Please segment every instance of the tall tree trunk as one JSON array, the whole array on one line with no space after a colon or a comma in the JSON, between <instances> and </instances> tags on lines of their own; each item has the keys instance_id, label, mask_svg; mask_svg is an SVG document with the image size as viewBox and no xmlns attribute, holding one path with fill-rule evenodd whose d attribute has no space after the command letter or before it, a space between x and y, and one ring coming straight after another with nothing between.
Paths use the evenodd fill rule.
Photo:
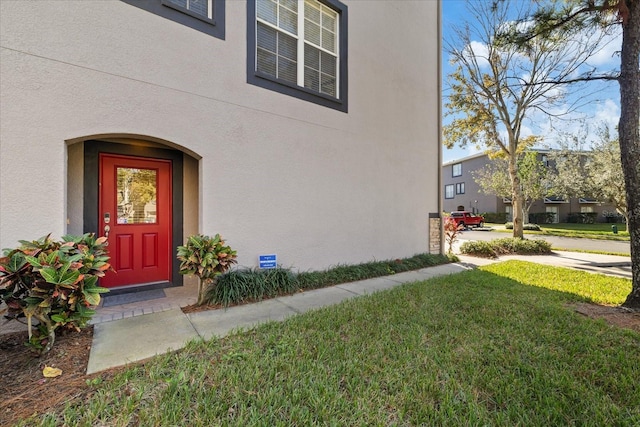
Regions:
<instances>
[{"instance_id":1,"label":"tall tree trunk","mask_svg":"<svg viewBox=\"0 0 640 427\"><path fill-rule=\"evenodd\" d=\"M623 170L625 179L628 213L628 230L630 235L631 247L632 275L632 290L623 305L630 308L640 309L640 71L639 67L640 53L640 0L621 0L627 5L628 12L623 22L623 36L621 56L621 71L619 80L621 97L621 112L619 124L619 138Z\"/></svg>"},{"instance_id":2,"label":"tall tree trunk","mask_svg":"<svg viewBox=\"0 0 640 427\"><path fill-rule=\"evenodd\" d=\"M524 198L523 198L520 180L518 173L516 156L509 156L509 173L512 186L512 195L513 237L523 238L523 218L522 220Z\"/></svg>"}]
</instances>

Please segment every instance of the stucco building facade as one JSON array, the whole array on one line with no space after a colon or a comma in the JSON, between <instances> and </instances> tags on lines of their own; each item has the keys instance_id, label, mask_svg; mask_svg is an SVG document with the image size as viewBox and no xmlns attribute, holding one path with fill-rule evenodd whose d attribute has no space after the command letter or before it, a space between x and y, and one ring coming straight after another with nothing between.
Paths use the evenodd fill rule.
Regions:
<instances>
[{"instance_id":1,"label":"stucco building facade","mask_svg":"<svg viewBox=\"0 0 640 427\"><path fill-rule=\"evenodd\" d=\"M429 217L440 213L440 3L318 0L288 1L155 0L90 2L57 0L32 2L4 1L0 3L1 84L0 137L0 245L13 248L20 239L32 240L47 234L108 233L115 268L135 273L109 285L115 287L157 283L180 284L174 249L191 234L221 234L238 253L240 266L255 267L261 254L277 254L278 264L298 270L322 269L336 264L404 257L429 250Z\"/></svg>"}]
</instances>

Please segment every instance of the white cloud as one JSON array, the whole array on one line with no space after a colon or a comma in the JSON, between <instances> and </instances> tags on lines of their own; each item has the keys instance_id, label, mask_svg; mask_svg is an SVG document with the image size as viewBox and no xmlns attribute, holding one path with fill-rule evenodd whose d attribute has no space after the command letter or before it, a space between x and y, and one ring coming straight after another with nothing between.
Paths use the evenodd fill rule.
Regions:
<instances>
[{"instance_id":1,"label":"white cloud","mask_svg":"<svg viewBox=\"0 0 640 427\"><path fill-rule=\"evenodd\" d=\"M622 37L621 26L618 26L612 34L605 34L602 43L602 48L589 58L588 63L595 67L608 65L609 66L619 66L620 60L618 53L621 49L622 41ZM598 29L592 36L586 38L595 38L598 34Z\"/></svg>"},{"instance_id":2,"label":"white cloud","mask_svg":"<svg viewBox=\"0 0 640 427\"><path fill-rule=\"evenodd\" d=\"M485 68L489 66L488 55L489 57L489 51L487 45L481 42L475 41L471 41L469 45L465 47L465 55L470 58L475 57L479 67L481 68Z\"/></svg>"},{"instance_id":3,"label":"white cloud","mask_svg":"<svg viewBox=\"0 0 640 427\"><path fill-rule=\"evenodd\" d=\"M605 122L612 131L618 124L619 119L620 115L620 109L617 103L611 99L607 99L602 103L596 105L595 120L598 123Z\"/></svg>"}]
</instances>

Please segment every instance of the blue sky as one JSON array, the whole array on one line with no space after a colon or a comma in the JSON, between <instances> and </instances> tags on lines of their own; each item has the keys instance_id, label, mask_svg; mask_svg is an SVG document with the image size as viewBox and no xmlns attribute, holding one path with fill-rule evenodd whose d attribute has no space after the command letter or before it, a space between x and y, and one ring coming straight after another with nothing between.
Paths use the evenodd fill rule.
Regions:
<instances>
[{"instance_id":1,"label":"blue sky","mask_svg":"<svg viewBox=\"0 0 640 427\"><path fill-rule=\"evenodd\" d=\"M613 130L616 125L619 115L619 88L616 82L600 83L589 83L588 90L589 104L573 116L586 118L591 123L607 123ZM578 121L556 121L550 122L547 117L532 117L527 129L530 134L545 135L546 139L542 146L553 145L556 133L553 129L560 129L564 132L577 132L581 126ZM442 19L443 37L445 41L452 37L451 27L463 24L468 15L465 0L442 0ZM619 68L619 58L614 52L620 49L620 37L616 36L608 46L593 59L593 64L604 69ZM469 147L461 148L457 147L450 150L445 148L443 152L443 163L478 153L477 147ZM443 52L442 65L443 83L443 114L445 114L444 103L446 102L447 86L446 78L453 68L449 63L447 54ZM568 89L569 96L566 102L572 102L571 89ZM445 126L451 119L443 116ZM585 95L583 91L580 95L583 99ZM531 1L529 0L515 0L519 1Z\"/></svg>"}]
</instances>

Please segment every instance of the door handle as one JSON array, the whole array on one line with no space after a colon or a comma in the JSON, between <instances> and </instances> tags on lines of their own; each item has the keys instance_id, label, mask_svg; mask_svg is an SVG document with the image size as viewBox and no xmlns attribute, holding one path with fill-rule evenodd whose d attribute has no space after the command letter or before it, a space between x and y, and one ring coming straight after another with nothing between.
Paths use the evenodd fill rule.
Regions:
<instances>
[{"instance_id":1,"label":"door handle","mask_svg":"<svg viewBox=\"0 0 640 427\"><path fill-rule=\"evenodd\" d=\"M104 237L108 239L108 237L110 230L110 225L109 227L110 219L110 214L109 212L105 212L103 216L104 222L105 225L103 230L104 232Z\"/></svg>"}]
</instances>

